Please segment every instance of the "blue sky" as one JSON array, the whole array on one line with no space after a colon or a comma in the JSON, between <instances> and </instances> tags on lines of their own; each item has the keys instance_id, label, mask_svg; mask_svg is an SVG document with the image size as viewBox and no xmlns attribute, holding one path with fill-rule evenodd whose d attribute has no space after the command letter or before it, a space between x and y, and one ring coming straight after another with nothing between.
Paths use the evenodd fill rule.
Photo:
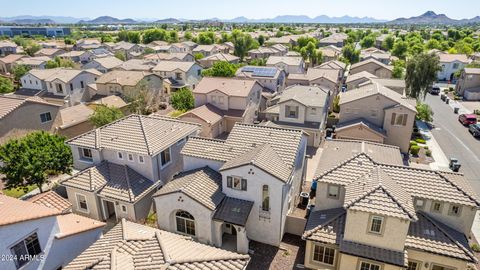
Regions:
<instances>
[{"instance_id":1,"label":"blue sky","mask_svg":"<svg viewBox=\"0 0 480 270\"><path fill-rule=\"evenodd\" d=\"M419 15L428 10L432 10L438 13L443 13L452 18L469 18L480 15L480 0L474 0L232 0L183 0L177 1L155 0L40 0L14 0L2 5L0 12L0 17L7 17L21 15L48 15L82 17L94 18L103 15L107 15L122 18L165 18L169 17L193 19L202 19L215 17L220 18L232 18L242 16L250 18L269 18L279 15L306 15L313 17L318 15L339 16L348 15L361 17L365 16L383 19L393 19L399 17L407 17Z\"/></svg>"}]
</instances>

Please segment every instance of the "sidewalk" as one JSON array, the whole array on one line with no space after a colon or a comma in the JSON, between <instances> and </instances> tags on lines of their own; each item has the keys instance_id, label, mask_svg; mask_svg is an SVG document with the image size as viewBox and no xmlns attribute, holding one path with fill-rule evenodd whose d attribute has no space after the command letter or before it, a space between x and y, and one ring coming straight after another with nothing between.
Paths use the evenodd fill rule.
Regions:
<instances>
[{"instance_id":1,"label":"sidewalk","mask_svg":"<svg viewBox=\"0 0 480 270\"><path fill-rule=\"evenodd\" d=\"M416 124L419 129L419 132L422 134L426 141L426 144L432 152L432 156L435 161L429 164L432 170L449 170L449 160L443 151L438 143L435 139L427 125L422 121L416 120Z\"/></svg>"}]
</instances>

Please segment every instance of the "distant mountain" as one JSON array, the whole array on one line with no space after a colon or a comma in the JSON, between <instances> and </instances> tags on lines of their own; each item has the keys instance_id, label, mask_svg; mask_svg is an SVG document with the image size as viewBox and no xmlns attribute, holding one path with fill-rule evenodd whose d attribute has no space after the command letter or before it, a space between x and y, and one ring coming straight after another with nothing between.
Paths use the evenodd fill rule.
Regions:
<instances>
[{"instance_id":1,"label":"distant mountain","mask_svg":"<svg viewBox=\"0 0 480 270\"><path fill-rule=\"evenodd\" d=\"M82 24L134 24L138 22L136 21L128 18L126 19L120 19L109 16L102 16L91 20L81 20L77 23Z\"/></svg>"},{"instance_id":2,"label":"distant mountain","mask_svg":"<svg viewBox=\"0 0 480 270\"><path fill-rule=\"evenodd\" d=\"M168 24L173 24L180 23L182 22L178 19L172 18L166 18L168 19L163 19L154 21L153 23L156 23L161 24L159 23Z\"/></svg>"},{"instance_id":3,"label":"distant mountain","mask_svg":"<svg viewBox=\"0 0 480 270\"><path fill-rule=\"evenodd\" d=\"M325 15L321 15L313 18L303 15L281 15L273 18L261 19L249 19L245 17L238 17L230 20L226 19L221 21L235 23L337 23L341 24L350 23L378 23L385 22L385 20L381 20L369 17L353 17L349 16L337 17L330 17Z\"/></svg>"},{"instance_id":4,"label":"distant mountain","mask_svg":"<svg viewBox=\"0 0 480 270\"><path fill-rule=\"evenodd\" d=\"M20 15L22 16L6 17L0 17L0 21L7 23L28 24L48 23L65 24L72 24L76 23L81 20L87 20L90 18L77 18L65 16L40 16ZM47 20L51 21L49 22L45 21Z\"/></svg>"},{"instance_id":5,"label":"distant mountain","mask_svg":"<svg viewBox=\"0 0 480 270\"><path fill-rule=\"evenodd\" d=\"M437 14L432 11L427 11L427 12L419 16L412 17L408 18L399 18L392 21L387 22L387 24L407 25L408 24L421 24L442 25L450 25L469 24L480 23L480 15L470 19L464 19L458 20L450 18L444 14Z\"/></svg>"}]
</instances>

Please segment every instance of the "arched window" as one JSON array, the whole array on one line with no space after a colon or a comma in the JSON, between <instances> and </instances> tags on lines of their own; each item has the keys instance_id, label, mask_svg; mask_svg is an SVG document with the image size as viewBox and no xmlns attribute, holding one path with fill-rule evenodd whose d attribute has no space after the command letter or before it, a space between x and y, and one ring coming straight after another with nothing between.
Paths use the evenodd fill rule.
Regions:
<instances>
[{"instance_id":1,"label":"arched window","mask_svg":"<svg viewBox=\"0 0 480 270\"><path fill-rule=\"evenodd\" d=\"M267 211L271 210L270 209L269 204L269 190L268 185L263 185L262 192L262 210Z\"/></svg>"},{"instance_id":2,"label":"arched window","mask_svg":"<svg viewBox=\"0 0 480 270\"><path fill-rule=\"evenodd\" d=\"M189 213L185 211L177 211L176 216L175 214L176 220L176 228L178 232L195 236L195 226L194 217Z\"/></svg>"}]
</instances>

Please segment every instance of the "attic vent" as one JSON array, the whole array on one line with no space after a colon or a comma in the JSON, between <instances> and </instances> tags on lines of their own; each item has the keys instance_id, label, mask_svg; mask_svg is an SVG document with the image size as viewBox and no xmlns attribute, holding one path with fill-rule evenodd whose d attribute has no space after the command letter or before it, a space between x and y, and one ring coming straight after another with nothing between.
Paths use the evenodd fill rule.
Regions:
<instances>
[{"instance_id":1,"label":"attic vent","mask_svg":"<svg viewBox=\"0 0 480 270\"><path fill-rule=\"evenodd\" d=\"M434 236L435 236L435 231L431 229L425 229L424 232L425 235Z\"/></svg>"},{"instance_id":2,"label":"attic vent","mask_svg":"<svg viewBox=\"0 0 480 270\"><path fill-rule=\"evenodd\" d=\"M364 163L360 160L358 160L358 165L362 165Z\"/></svg>"},{"instance_id":3,"label":"attic vent","mask_svg":"<svg viewBox=\"0 0 480 270\"><path fill-rule=\"evenodd\" d=\"M326 214L321 214L320 217L320 219L326 219Z\"/></svg>"}]
</instances>

